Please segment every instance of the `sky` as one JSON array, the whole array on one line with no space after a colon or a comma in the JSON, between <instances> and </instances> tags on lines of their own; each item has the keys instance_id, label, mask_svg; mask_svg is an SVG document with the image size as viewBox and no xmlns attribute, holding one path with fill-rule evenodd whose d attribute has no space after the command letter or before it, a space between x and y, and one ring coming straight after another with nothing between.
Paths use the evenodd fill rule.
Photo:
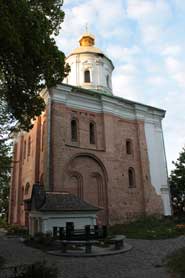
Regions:
<instances>
[{"instance_id":1,"label":"sky","mask_svg":"<svg viewBox=\"0 0 185 278\"><path fill-rule=\"evenodd\" d=\"M115 67L112 78L113 86L113 94L118 96L167 110L163 125L164 137L169 174L174 167L171 160L176 160L185 144L185 57L184 53L185 47L185 0L80 0L64 0L64 4L63 8L65 16L60 33L56 40L58 47L67 55L72 50L77 47L79 38L85 31L85 27L88 22L88 31L96 36L96 46L102 50L112 61Z\"/></svg>"}]
</instances>

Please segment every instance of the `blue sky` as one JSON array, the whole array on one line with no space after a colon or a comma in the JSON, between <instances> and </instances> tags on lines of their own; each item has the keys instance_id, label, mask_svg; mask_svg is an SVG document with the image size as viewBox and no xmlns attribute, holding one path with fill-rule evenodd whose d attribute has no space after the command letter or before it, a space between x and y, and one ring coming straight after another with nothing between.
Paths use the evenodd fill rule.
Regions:
<instances>
[{"instance_id":1,"label":"blue sky","mask_svg":"<svg viewBox=\"0 0 185 278\"><path fill-rule=\"evenodd\" d=\"M113 94L167 110L166 117L163 122L164 135L168 165L169 171L173 168L171 161L177 159L178 155L185 143L185 57L184 53L185 47L185 0L79 0L64 0L65 19L60 33L56 40L59 48L67 55L73 49L78 46L78 40L80 36L85 30L85 25L88 21L89 31L96 36L96 46L102 49L107 56L112 60L115 67L113 75Z\"/></svg>"}]
</instances>

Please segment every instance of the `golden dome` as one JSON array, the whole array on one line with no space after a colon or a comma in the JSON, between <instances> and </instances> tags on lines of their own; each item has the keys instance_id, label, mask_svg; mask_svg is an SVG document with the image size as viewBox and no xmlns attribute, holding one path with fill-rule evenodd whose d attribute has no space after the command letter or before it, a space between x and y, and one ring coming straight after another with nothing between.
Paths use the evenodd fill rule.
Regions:
<instances>
[{"instance_id":1,"label":"golden dome","mask_svg":"<svg viewBox=\"0 0 185 278\"><path fill-rule=\"evenodd\" d=\"M93 45L95 45L95 36L94 36L91 34L87 32L86 32L80 37L79 41L80 47L77 48L72 51L69 55L70 56L76 54L84 53L88 53L103 54L104 55L102 51L98 48L97 48Z\"/></svg>"},{"instance_id":2,"label":"golden dome","mask_svg":"<svg viewBox=\"0 0 185 278\"><path fill-rule=\"evenodd\" d=\"M87 32L85 33L81 36L79 40L80 46L93 46L95 43L95 37L91 34Z\"/></svg>"}]
</instances>

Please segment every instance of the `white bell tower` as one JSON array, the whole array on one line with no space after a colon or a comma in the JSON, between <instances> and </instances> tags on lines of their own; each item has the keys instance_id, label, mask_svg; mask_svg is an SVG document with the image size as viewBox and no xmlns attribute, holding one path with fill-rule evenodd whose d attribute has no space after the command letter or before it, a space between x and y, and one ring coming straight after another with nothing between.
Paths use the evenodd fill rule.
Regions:
<instances>
[{"instance_id":1,"label":"white bell tower","mask_svg":"<svg viewBox=\"0 0 185 278\"><path fill-rule=\"evenodd\" d=\"M94 90L98 92L106 93L108 94L112 94L112 72L114 68L112 61L98 48L95 47L95 38L91 33L85 32L81 37L79 41L80 46L72 51L66 59L66 61L70 66L71 70L68 75L63 81L63 83L80 87L87 89Z\"/></svg>"}]
</instances>

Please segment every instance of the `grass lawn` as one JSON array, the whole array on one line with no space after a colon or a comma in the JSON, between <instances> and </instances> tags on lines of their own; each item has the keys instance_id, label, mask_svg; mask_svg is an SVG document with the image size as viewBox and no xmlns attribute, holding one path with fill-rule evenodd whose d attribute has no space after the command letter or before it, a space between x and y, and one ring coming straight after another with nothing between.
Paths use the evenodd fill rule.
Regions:
<instances>
[{"instance_id":1,"label":"grass lawn","mask_svg":"<svg viewBox=\"0 0 185 278\"><path fill-rule=\"evenodd\" d=\"M177 276L175 277L184 278L185 276L185 248L182 248L172 254L171 256L167 257L167 266L168 270L172 273L177 274Z\"/></svg>"},{"instance_id":2,"label":"grass lawn","mask_svg":"<svg viewBox=\"0 0 185 278\"><path fill-rule=\"evenodd\" d=\"M159 218L152 216L148 217L144 217L140 218L137 220L127 224L118 224L111 227L110 228L110 234L124 234L127 238L144 239L164 239L177 237L181 235L185 235L185 220L180 220L173 218Z\"/></svg>"}]
</instances>

